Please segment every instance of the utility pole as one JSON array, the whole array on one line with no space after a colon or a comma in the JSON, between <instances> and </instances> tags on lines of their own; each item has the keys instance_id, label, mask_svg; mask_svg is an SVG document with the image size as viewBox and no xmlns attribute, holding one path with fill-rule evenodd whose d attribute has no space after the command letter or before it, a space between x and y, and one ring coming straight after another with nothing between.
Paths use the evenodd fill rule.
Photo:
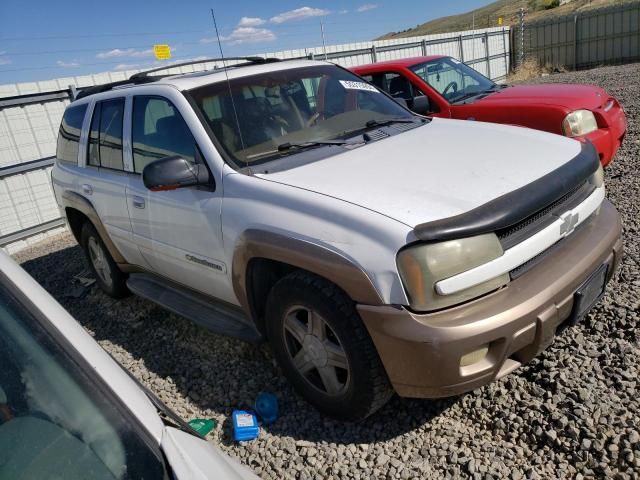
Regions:
<instances>
[{"instance_id":1,"label":"utility pole","mask_svg":"<svg viewBox=\"0 0 640 480\"><path fill-rule=\"evenodd\" d=\"M325 62L327 59L326 44L325 39L325 35L323 22L324 21L320 20L321 34L322 38L323 50Z\"/></svg>"}]
</instances>

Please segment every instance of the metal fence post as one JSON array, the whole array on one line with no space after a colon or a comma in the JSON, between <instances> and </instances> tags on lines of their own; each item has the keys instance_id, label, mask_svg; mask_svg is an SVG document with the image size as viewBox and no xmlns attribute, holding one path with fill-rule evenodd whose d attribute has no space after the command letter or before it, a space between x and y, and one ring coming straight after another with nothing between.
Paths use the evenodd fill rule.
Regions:
<instances>
[{"instance_id":1,"label":"metal fence post","mask_svg":"<svg viewBox=\"0 0 640 480\"><path fill-rule=\"evenodd\" d=\"M520 67L524 62L525 55L524 50L524 37L525 25L524 21L525 15L525 9L520 7L519 16L520 40L519 64Z\"/></svg>"},{"instance_id":2,"label":"metal fence post","mask_svg":"<svg viewBox=\"0 0 640 480\"><path fill-rule=\"evenodd\" d=\"M423 56L427 56L427 44L425 39L423 39L421 43L422 53Z\"/></svg>"},{"instance_id":3,"label":"metal fence post","mask_svg":"<svg viewBox=\"0 0 640 480\"><path fill-rule=\"evenodd\" d=\"M489 41L489 36L487 31L486 30L484 34L485 48L485 53L487 68L487 77L491 79L492 79L491 72L490 60Z\"/></svg>"},{"instance_id":4,"label":"metal fence post","mask_svg":"<svg viewBox=\"0 0 640 480\"><path fill-rule=\"evenodd\" d=\"M371 51L372 62L375 63L377 62L376 46L372 44Z\"/></svg>"},{"instance_id":5,"label":"metal fence post","mask_svg":"<svg viewBox=\"0 0 640 480\"><path fill-rule=\"evenodd\" d=\"M578 33L577 30L578 16L577 12L574 16L573 40L573 70L575 71L577 68L577 58L578 50L577 37Z\"/></svg>"},{"instance_id":6,"label":"metal fence post","mask_svg":"<svg viewBox=\"0 0 640 480\"><path fill-rule=\"evenodd\" d=\"M508 62L507 45L505 38L505 30L503 26L501 34L503 50L503 55L505 72L505 76L509 74L509 66Z\"/></svg>"},{"instance_id":7,"label":"metal fence post","mask_svg":"<svg viewBox=\"0 0 640 480\"><path fill-rule=\"evenodd\" d=\"M459 49L460 61L464 63L464 53L463 46L462 35L459 35L458 38Z\"/></svg>"}]
</instances>

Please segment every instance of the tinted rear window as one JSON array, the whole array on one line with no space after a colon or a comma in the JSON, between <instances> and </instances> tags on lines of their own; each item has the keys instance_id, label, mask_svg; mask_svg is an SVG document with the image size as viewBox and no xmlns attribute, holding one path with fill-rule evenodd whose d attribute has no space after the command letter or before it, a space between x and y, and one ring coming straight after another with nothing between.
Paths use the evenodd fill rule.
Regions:
<instances>
[{"instance_id":1,"label":"tinted rear window","mask_svg":"<svg viewBox=\"0 0 640 480\"><path fill-rule=\"evenodd\" d=\"M77 164L80 135L85 114L88 105L84 104L68 108L65 112L60 126L57 145L57 152L56 154L58 161Z\"/></svg>"}]
</instances>

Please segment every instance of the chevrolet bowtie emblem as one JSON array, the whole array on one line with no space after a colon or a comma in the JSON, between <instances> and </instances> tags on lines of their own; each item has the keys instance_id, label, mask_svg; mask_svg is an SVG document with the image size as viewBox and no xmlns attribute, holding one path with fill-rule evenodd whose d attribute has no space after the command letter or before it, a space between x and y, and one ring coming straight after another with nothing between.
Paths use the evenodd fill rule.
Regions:
<instances>
[{"instance_id":1,"label":"chevrolet bowtie emblem","mask_svg":"<svg viewBox=\"0 0 640 480\"><path fill-rule=\"evenodd\" d=\"M560 232L561 236L566 236L573 232L579 220L579 214L577 213L574 214L570 212L568 212L559 218L561 219Z\"/></svg>"}]
</instances>

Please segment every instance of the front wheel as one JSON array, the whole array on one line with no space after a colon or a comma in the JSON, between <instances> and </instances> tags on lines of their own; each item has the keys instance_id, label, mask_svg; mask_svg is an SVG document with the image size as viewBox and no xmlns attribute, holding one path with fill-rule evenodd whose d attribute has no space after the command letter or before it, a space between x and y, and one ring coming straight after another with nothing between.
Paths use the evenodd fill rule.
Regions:
<instances>
[{"instance_id":1,"label":"front wheel","mask_svg":"<svg viewBox=\"0 0 640 480\"><path fill-rule=\"evenodd\" d=\"M328 281L307 272L294 272L281 279L271 290L267 303L267 334L277 360L287 378L304 398L324 414L346 420L360 420L372 414L386 403L393 393L389 380L373 343L356 310L353 302L344 292Z\"/></svg>"}]
</instances>

